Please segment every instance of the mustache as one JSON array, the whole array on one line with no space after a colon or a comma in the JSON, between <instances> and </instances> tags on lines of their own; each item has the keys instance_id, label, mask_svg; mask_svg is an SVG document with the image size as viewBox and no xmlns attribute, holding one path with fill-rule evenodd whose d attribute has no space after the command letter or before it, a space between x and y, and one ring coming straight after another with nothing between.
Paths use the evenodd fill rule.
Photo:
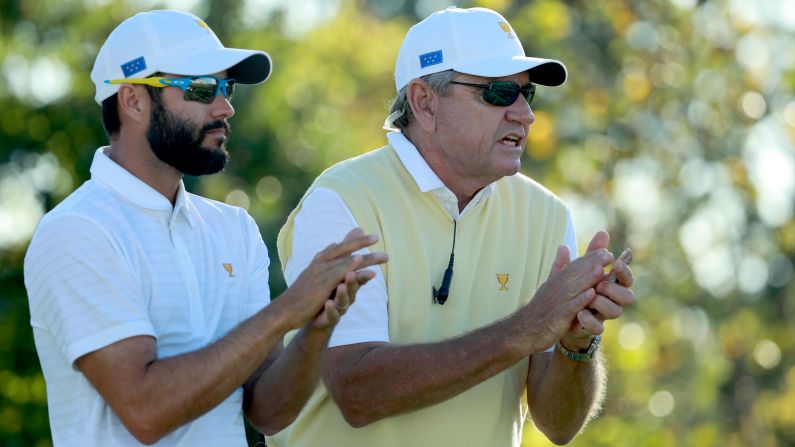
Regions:
<instances>
[{"instance_id":1,"label":"mustache","mask_svg":"<svg viewBox=\"0 0 795 447\"><path fill-rule=\"evenodd\" d=\"M204 135L208 132L217 129L223 129L227 136L231 131L231 127L229 123L223 120L218 120L207 124L203 126L200 130L200 135Z\"/></svg>"}]
</instances>

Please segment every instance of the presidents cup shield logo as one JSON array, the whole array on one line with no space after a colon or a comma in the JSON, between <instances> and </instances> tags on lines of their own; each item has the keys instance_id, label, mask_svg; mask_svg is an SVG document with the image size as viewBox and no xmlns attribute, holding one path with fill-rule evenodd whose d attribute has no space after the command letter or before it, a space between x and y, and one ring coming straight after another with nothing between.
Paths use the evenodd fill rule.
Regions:
<instances>
[{"instance_id":1,"label":"presidents cup shield logo","mask_svg":"<svg viewBox=\"0 0 795 447\"><path fill-rule=\"evenodd\" d=\"M229 277L235 277L234 273L233 272L233 267L231 263L222 263L224 269L229 275Z\"/></svg>"},{"instance_id":2,"label":"presidents cup shield logo","mask_svg":"<svg viewBox=\"0 0 795 447\"><path fill-rule=\"evenodd\" d=\"M498 290L501 291L508 291L507 283L508 283L510 276L510 274L506 273L497 273L496 276L498 282L500 286Z\"/></svg>"}]
</instances>

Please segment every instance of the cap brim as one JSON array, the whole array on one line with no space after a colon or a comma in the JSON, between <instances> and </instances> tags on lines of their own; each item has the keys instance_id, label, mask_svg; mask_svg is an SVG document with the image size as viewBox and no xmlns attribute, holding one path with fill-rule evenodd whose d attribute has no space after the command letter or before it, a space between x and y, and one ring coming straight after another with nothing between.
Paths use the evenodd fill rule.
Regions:
<instances>
[{"instance_id":1,"label":"cap brim","mask_svg":"<svg viewBox=\"0 0 795 447\"><path fill-rule=\"evenodd\" d=\"M261 51L230 48L216 48L184 58L162 66L159 70L165 73L186 76L198 76L211 74L227 70L227 75L242 84L256 84L264 81L269 77L272 70L272 63L269 55Z\"/></svg>"},{"instance_id":2,"label":"cap brim","mask_svg":"<svg viewBox=\"0 0 795 447\"><path fill-rule=\"evenodd\" d=\"M508 58L502 58L485 60L454 67L453 70L467 74L488 77L502 77L528 71L530 76L530 81L536 84L548 86L558 86L564 83L567 77L567 71L565 65L561 62L556 60L519 56Z\"/></svg>"}]
</instances>

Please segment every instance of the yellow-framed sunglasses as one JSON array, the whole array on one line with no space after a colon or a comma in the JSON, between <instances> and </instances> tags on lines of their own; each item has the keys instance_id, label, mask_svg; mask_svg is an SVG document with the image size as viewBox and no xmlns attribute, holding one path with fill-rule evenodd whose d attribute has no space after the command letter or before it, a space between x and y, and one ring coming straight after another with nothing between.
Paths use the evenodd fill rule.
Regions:
<instances>
[{"instance_id":1,"label":"yellow-framed sunglasses","mask_svg":"<svg viewBox=\"0 0 795 447\"><path fill-rule=\"evenodd\" d=\"M199 76L197 77L169 78L165 77L132 78L126 79L105 80L105 84L138 84L151 86L161 88L172 86L182 89L184 93L183 98L187 101L194 101L206 104L210 104L219 93L230 101L234 92L235 83L235 79L221 79L210 76Z\"/></svg>"}]
</instances>

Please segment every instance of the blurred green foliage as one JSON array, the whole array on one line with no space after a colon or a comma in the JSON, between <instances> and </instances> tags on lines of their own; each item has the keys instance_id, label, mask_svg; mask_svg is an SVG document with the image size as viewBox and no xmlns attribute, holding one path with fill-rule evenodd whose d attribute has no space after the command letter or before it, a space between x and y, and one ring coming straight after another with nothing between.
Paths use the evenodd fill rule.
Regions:
<instances>
[{"instance_id":1,"label":"blurred green foliage","mask_svg":"<svg viewBox=\"0 0 795 447\"><path fill-rule=\"evenodd\" d=\"M610 366L609 390L603 413L571 444L577 446L795 446L795 344L793 266L795 255L795 223L792 218L795 189L795 7L789 0L648 0L539 1L483 0L456 3L460 6L487 6L501 11L511 22L529 54L563 60L569 68L569 81L559 89L539 89L524 171L563 197L572 207L581 245L599 228L608 228L616 253L625 245L634 247L637 305L606 329L604 351ZM285 288L275 253L275 234L313 177L332 163L383 145L387 101L394 95L393 65L402 37L410 25L448 3L435 0L302 1L248 0L244 2L76 0L1 0L0 5L0 411L0 444L7 446L50 446L45 389L32 339L22 273L23 255L37 219L86 179L94 148L106 143L88 74L99 46L120 21L138 11L163 7L183 8L205 18L227 46L266 49L274 59L275 74L263 85L239 89L230 147L234 158L224 174L185 181L193 192L246 207L256 219L272 255L271 290L275 296ZM552 445L529 423L525 432L526 446Z\"/></svg>"}]
</instances>

